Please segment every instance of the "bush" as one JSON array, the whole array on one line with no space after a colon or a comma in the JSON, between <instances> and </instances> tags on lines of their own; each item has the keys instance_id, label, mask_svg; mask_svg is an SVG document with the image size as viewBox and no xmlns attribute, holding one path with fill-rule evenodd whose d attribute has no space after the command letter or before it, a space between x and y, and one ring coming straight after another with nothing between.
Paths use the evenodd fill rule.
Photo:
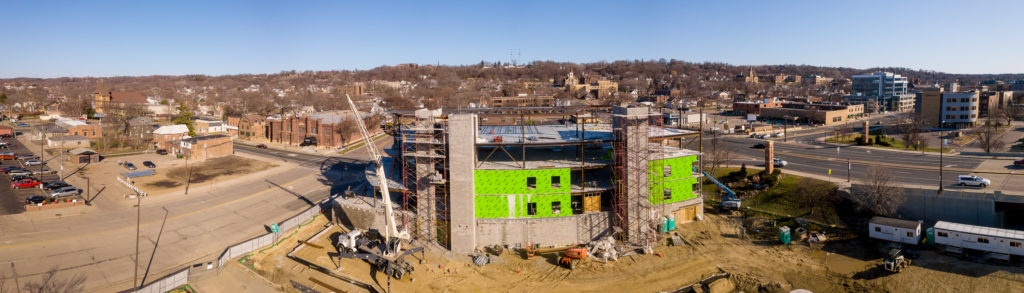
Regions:
<instances>
[{"instance_id":1,"label":"bush","mask_svg":"<svg viewBox=\"0 0 1024 293\"><path fill-rule=\"evenodd\" d=\"M889 142L885 141L878 141L877 145L878 144L879 145L888 147L892 145Z\"/></svg>"}]
</instances>

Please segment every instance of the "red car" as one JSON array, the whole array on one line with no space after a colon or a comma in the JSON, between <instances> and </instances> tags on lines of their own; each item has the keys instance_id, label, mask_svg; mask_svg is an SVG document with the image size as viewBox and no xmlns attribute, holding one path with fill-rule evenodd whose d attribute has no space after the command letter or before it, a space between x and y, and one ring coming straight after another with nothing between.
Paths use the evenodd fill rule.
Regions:
<instances>
[{"instance_id":1,"label":"red car","mask_svg":"<svg viewBox=\"0 0 1024 293\"><path fill-rule=\"evenodd\" d=\"M1015 167L1024 167L1024 159L1020 159L1022 160L1015 160L1013 163Z\"/></svg>"},{"instance_id":2,"label":"red car","mask_svg":"<svg viewBox=\"0 0 1024 293\"><path fill-rule=\"evenodd\" d=\"M12 182L11 187L14 189L29 188L33 188L41 185L41 182L37 180L31 179L25 178L27 179L23 179L16 181Z\"/></svg>"}]
</instances>

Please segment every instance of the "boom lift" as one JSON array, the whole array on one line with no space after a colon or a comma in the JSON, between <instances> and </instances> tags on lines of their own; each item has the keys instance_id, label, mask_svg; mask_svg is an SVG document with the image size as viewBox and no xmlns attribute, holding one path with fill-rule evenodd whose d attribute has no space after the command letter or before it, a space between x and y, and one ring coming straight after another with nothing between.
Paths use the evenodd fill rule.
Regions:
<instances>
[{"instance_id":1,"label":"boom lift","mask_svg":"<svg viewBox=\"0 0 1024 293\"><path fill-rule=\"evenodd\" d=\"M740 208L741 204L740 200L732 190L705 171L703 171L703 174L719 187L722 190L726 192L726 194L719 206L723 209L728 210L736 210Z\"/></svg>"},{"instance_id":2,"label":"boom lift","mask_svg":"<svg viewBox=\"0 0 1024 293\"><path fill-rule=\"evenodd\" d=\"M409 233L403 229L399 231L395 218L387 181L385 174L385 168L382 162L381 155L362 120L356 107L350 97L346 95L347 100L354 114L359 130L365 141L366 147L375 166L378 183L385 210L385 226L383 235L372 235L373 233L364 233L371 235L363 236L358 233L342 234L346 238L339 237L339 257L356 258L365 260L376 266L377 270L385 272L390 277L401 279L404 274L412 272L413 268L403 257L416 252L423 252L423 247L418 247L403 251L400 243L404 240L408 241L411 237ZM356 251L350 250L353 243Z\"/></svg>"}]
</instances>

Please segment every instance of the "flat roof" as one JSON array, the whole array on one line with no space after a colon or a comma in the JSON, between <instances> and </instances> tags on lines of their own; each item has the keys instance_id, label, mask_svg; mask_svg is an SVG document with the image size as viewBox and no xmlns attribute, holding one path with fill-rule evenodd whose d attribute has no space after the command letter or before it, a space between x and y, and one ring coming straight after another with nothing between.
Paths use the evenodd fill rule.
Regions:
<instances>
[{"instance_id":1,"label":"flat roof","mask_svg":"<svg viewBox=\"0 0 1024 293\"><path fill-rule=\"evenodd\" d=\"M875 216L869 220L869 223L873 223L887 226L904 228L909 229L916 229L920 227L920 223L916 221L907 220L890 218L878 216Z\"/></svg>"},{"instance_id":2,"label":"flat roof","mask_svg":"<svg viewBox=\"0 0 1024 293\"><path fill-rule=\"evenodd\" d=\"M1024 231L1013 230L980 226L948 222L942 221L938 221L934 227L938 229L961 232L965 233L990 236L1005 238L1009 239L1024 240Z\"/></svg>"}]
</instances>

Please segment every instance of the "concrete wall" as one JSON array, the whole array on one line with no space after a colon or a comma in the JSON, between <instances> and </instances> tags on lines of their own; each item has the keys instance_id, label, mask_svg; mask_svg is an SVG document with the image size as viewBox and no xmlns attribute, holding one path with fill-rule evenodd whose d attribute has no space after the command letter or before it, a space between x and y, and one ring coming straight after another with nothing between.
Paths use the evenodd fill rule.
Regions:
<instances>
[{"instance_id":1,"label":"concrete wall","mask_svg":"<svg viewBox=\"0 0 1024 293\"><path fill-rule=\"evenodd\" d=\"M999 195L991 191L979 190L967 190L947 189L940 195L933 189L925 189L907 188L903 190L907 198L903 205L899 208L898 213L908 219L923 220L930 223L940 220L965 224L993 227L1003 227L1002 218L995 213L995 201Z\"/></svg>"},{"instance_id":2,"label":"concrete wall","mask_svg":"<svg viewBox=\"0 0 1024 293\"><path fill-rule=\"evenodd\" d=\"M479 246L500 245L508 245L512 247L522 247L529 243L538 244L542 246L562 246L589 242L609 234L611 230L610 212L584 214L567 217L536 219L479 219L477 225L477 241Z\"/></svg>"},{"instance_id":3,"label":"concrete wall","mask_svg":"<svg viewBox=\"0 0 1024 293\"><path fill-rule=\"evenodd\" d=\"M449 208L451 223L451 251L458 253L472 253L478 245L477 236L477 220L475 214L475 185L474 172L476 160L476 133L478 128L476 114L457 114L449 116L449 175L449 198L450 204Z\"/></svg>"}]
</instances>

